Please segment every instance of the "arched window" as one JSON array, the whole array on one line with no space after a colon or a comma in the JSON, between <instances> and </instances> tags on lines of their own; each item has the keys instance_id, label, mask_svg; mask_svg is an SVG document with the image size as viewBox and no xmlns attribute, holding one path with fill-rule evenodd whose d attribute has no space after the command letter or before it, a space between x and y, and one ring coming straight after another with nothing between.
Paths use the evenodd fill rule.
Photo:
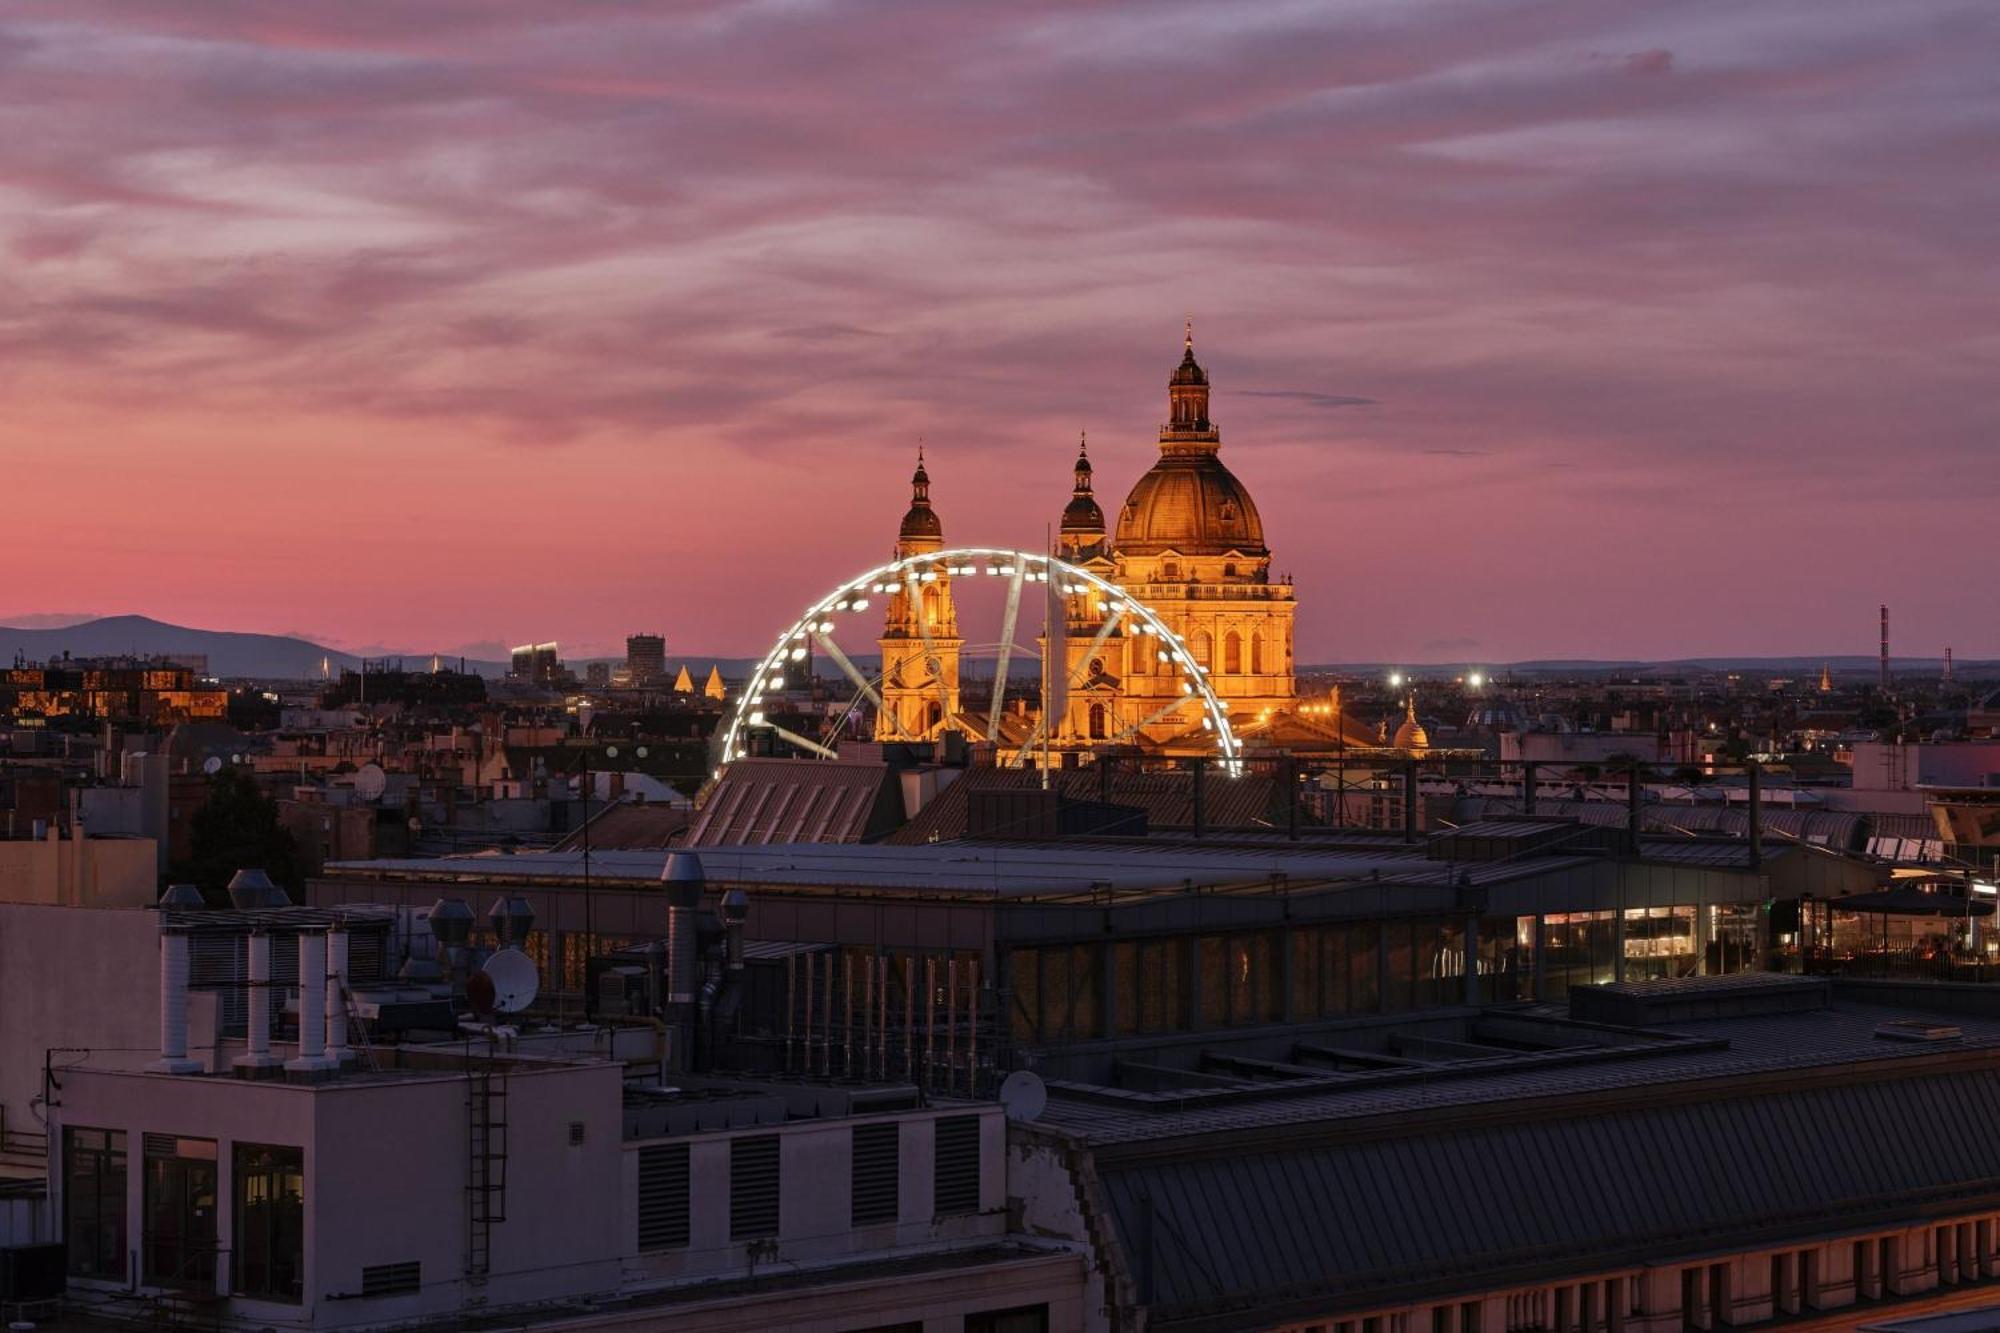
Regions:
<instances>
[{"instance_id":1,"label":"arched window","mask_svg":"<svg viewBox=\"0 0 2000 1333\"><path fill-rule=\"evenodd\" d=\"M1242 674L1242 639L1239 633L1232 630L1227 633L1224 640L1224 673L1233 675Z\"/></svg>"},{"instance_id":2,"label":"arched window","mask_svg":"<svg viewBox=\"0 0 2000 1333\"><path fill-rule=\"evenodd\" d=\"M1264 673L1264 652L1261 632L1253 631L1250 640L1250 673L1260 675Z\"/></svg>"},{"instance_id":3,"label":"arched window","mask_svg":"<svg viewBox=\"0 0 2000 1333\"><path fill-rule=\"evenodd\" d=\"M1237 566L1232 562L1224 564L1223 571L1224 578L1233 578L1237 576L1238 572Z\"/></svg>"},{"instance_id":4,"label":"arched window","mask_svg":"<svg viewBox=\"0 0 2000 1333\"><path fill-rule=\"evenodd\" d=\"M943 717L942 705L936 699L926 703L924 711L924 732L928 732L941 724Z\"/></svg>"},{"instance_id":5,"label":"arched window","mask_svg":"<svg viewBox=\"0 0 2000 1333\"><path fill-rule=\"evenodd\" d=\"M1167 582L1179 579L1179 569L1177 563L1173 561L1165 561L1160 568L1161 578Z\"/></svg>"},{"instance_id":6,"label":"arched window","mask_svg":"<svg viewBox=\"0 0 2000 1333\"><path fill-rule=\"evenodd\" d=\"M1093 703L1089 710L1088 720L1089 736L1093 739L1103 739L1106 735L1106 711L1104 705L1100 703Z\"/></svg>"},{"instance_id":7,"label":"arched window","mask_svg":"<svg viewBox=\"0 0 2000 1333\"><path fill-rule=\"evenodd\" d=\"M1139 634L1132 637L1129 658L1129 674L1138 675L1152 674L1157 648L1151 635Z\"/></svg>"},{"instance_id":8,"label":"arched window","mask_svg":"<svg viewBox=\"0 0 2000 1333\"><path fill-rule=\"evenodd\" d=\"M922 613L924 623L936 627L939 623L939 615L940 595L937 585L931 584L924 587L922 591Z\"/></svg>"},{"instance_id":9,"label":"arched window","mask_svg":"<svg viewBox=\"0 0 2000 1333\"><path fill-rule=\"evenodd\" d=\"M1198 631L1191 638L1191 649L1197 664L1205 670L1211 667L1213 641L1207 631Z\"/></svg>"}]
</instances>

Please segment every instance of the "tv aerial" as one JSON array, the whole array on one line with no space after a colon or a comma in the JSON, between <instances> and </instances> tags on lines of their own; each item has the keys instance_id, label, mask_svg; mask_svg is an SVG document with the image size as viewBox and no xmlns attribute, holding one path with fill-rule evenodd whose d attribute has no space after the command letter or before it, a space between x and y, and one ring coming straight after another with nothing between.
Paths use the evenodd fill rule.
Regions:
<instances>
[{"instance_id":1,"label":"tv aerial","mask_svg":"<svg viewBox=\"0 0 2000 1333\"><path fill-rule=\"evenodd\" d=\"M538 972L533 960L518 948L508 947L496 951L482 966L479 974L490 981L493 989L495 1010L503 1015L522 1012L535 1001L539 988Z\"/></svg>"},{"instance_id":2,"label":"tv aerial","mask_svg":"<svg viewBox=\"0 0 2000 1333\"><path fill-rule=\"evenodd\" d=\"M1007 1076L1000 1086L998 1097L1008 1120L1024 1124L1037 1119L1047 1107L1047 1092L1045 1082L1036 1074L1027 1070L1017 1070Z\"/></svg>"}]
</instances>

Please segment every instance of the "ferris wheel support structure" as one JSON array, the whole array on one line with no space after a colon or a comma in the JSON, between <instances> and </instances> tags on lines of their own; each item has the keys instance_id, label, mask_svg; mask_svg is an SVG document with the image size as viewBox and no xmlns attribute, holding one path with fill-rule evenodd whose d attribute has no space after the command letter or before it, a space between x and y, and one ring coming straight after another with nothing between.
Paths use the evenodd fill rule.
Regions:
<instances>
[{"instance_id":1,"label":"ferris wheel support structure","mask_svg":"<svg viewBox=\"0 0 2000 1333\"><path fill-rule=\"evenodd\" d=\"M823 648L880 711L881 695L832 639L837 616L867 612L871 595L892 594L946 576L982 575L1010 578L1006 617L987 727L989 738L996 734L1022 583L1056 582L1055 595L1095 594L1106 618L1091 646L1093 654L1119 625L1141 630L1159 640L1159 661L1181 675L1183 697L1156 712L1143 726L1189 704L1199 704L1202 728L1210 733L1224 772L1236 777L1242 770L1241 750L1229 722L1227 709L1212 687L1207 669L1197 661L1185 642L1153 610L1101 576L1049 554L988 547L959 547L904 557L869 569L837 586L789 625L759 662L731 711L722 733L721 762L747 756L744 733L751 728L779 729L766 720L762 705L766 695L786 689L785 673L807 658L815 644ZM826 755L827 748L813 743L805 748ZM1036 730L1056 721L1044 716ZM922 631L929 647L928 625Z\"/></svg>"}]
</instances>

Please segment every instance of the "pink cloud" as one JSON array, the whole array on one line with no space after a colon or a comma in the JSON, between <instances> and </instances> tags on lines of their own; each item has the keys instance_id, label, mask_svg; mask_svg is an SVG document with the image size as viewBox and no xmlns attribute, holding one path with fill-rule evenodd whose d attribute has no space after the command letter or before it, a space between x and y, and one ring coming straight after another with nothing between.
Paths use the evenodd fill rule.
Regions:
<instances>
[{"instance_id":1,"label":"pink cloud","mask_svg":"<svg viewBox=\"0 0 2000 1333\"><path fill-rule=\"evenodd\" d=\"M299 610L348 640L422 643L546 635L603 643L640 624L719 653L751 650L832 571L879 555L900 509L910 443L927 437L949 531L1032 543L1066 498L1069 443L1088 427L1108 494L1146 467L1181 314L1194 309L1227 444L1304 596L1307 657L1392 657L1467 638L1499 656L1866 648L1869 607L1889 596L1907 632L1979 652L1979 615L1934 570L1979 559L1991 481L1994 156L2000 137L1988 7L1966 0L1830 10L1822 4L1440 3L1322 12L1171 6L592 6L360 3L333 8L61 2L14 5L0 28L0 186L25 203L0 220L2 449L69 464L30 481L24 573L72 598L206 623L273 629ZM726 569L737 596L712 596L709 569Z\"/></svg>"}]
</instances>

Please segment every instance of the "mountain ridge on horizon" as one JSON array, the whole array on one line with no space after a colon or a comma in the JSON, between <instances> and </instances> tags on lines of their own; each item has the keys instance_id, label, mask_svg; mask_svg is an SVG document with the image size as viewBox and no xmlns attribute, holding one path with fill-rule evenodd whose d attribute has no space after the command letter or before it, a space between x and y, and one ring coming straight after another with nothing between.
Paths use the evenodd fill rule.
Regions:
<instances>
[{"instance_id":1,"label":"mountain ridge on horizon","mask_svg":"<svg viewBox=\"0 0 2000 1333\"><path fill-rule=\"evenodd\" d=\"M319 677L323 661L336 668L357 669L364 655L336 649L299 636L190 627L134 613L99 617L48 628L0 624L0 656L44 662L67 653L79 657L204 654L215 676L290 679ZM1451 661L1433 662L1352 661L1300 664L1301 673L1403 671L1422 676L1458 670L1478 670L1489 674L1508 671L1730 670L1817 671L1823 664L1838 673L1874 672L1878 659L1860 654L1790 655L1714 655L1664 659L1632 658L1555 658L1500 662ZM755 658L730 655L705 656L676 653L676 660L712 662L726 670L747 667ZM1941 657L1891 657L1892 670L1912 671L1942 669ZM489 676L505 674L508 662L464 657L467 669ZM2000 663L1962 659L1955 664L1960 672L1991 670ZM433 656L432 651L368 654L417 662ZM577 665L616 658L586 657L574 659ZM450 661L462 660L460 653L438 654Z\"/></svg>"}]
</instances>

